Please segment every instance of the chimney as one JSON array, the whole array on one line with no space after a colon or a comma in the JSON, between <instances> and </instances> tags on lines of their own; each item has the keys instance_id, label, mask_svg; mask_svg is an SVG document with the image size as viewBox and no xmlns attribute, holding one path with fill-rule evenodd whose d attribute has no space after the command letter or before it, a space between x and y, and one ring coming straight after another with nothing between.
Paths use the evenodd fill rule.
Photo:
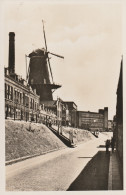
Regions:
<instances>
[{"instance_id":1,"label":"chimney","mask_svg":"<svg viewBox=\"0 0 126 195\"><path fill-rule=\"evenodd\" d=\"M9 63L8 70L9 68L9 73L15 73L15 33L14 32L10 32L9 35Z\"/></svg>"}]
</instances>

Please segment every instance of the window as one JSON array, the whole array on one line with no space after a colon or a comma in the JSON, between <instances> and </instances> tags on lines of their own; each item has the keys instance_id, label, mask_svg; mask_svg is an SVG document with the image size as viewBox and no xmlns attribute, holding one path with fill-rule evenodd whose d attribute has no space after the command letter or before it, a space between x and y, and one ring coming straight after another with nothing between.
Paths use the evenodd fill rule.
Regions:
<instances>
[{"instance_id":1,"label":"window","mask_svg":"<svg viewBox=\"0 0 126 195\"><path fill-rule=\"evenodd\" d=\"M32 98L30 98L30 109L32 109Z\"/></svg>"},{"instance_id":2,"label":"window","mask_svg":"<svg viewBox=\"0 0 126 195\"><path fill-rule=\"evenodd\" d=\"M13 100L13 87L11 85L11 100Z\"/></svg>"},{"instance_id":3,"label":"window","mask_svg":"<svg viewBox=\"0 0 126 195\"><path fill-rule=\"evenodd\" d=\"M8 99L10 99L10 86L8 84Z\"/></svg>"},{"instance_id":4,"label":"window","mask_svg":"<svg viewBox=\"0 0 126 195\"><path fill-rule=\"evenodd\" d=\"M25 105L25 93L23 93L23 105Z\"/></svg>"},{"instance_id":5,"label":"window","mask_svg":"<svg viewBox=\"0 0 126 195\"><path fill-rule=\"evenodd\" d=\"M33 100L33 110L34 108L34 98Z\"/></svg>"},{"instance_id":6,"label":"window","mask_svg":"<svg viewBox=\"0 0 126 195\"><path fill-rule=\"evenodd\" d=\"M26 105L28 108L29 104L29 98L30 97L26 96Z\"/></svg>"},{"instance_id":7,"label":"window","mask_svg":"<svg viewBox=\"0 0 126 195\"><path fill-rule=\"evenodd\" d=\"M22 93L20 93L20 102L22 105Z\"/></svg>"},{"instance_id":8,"label":"window","mask_svg":"<svg viewBox=\"0 0 126 195\"><path fill-rule=\"evenodd\" d=\"M19 102L19 90L17 93L17 102Z\"/></svg>"},{"instance_id":9,"label":"window","mask_svg":"<svg viewBox=\"0 0 126 195\"><path fill-rule=\"evenodd\" d=\"M14 96L16 102L16 91L15 89Z\"/></svg>"}]
</instances>

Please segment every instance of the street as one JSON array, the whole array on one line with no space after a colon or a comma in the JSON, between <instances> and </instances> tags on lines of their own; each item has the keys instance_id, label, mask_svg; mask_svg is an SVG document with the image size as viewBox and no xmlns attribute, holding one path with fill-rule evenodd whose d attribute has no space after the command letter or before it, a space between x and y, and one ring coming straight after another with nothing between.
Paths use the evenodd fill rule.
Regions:
<instances>
[{"instance_id":1,"label":"street","mask_svg":"<svg viewBox=\"0 0 126 195\"><path fill-rule=\"evenodd\" d=\"M55 191L78 190L89 190L90 186L88 185L84 188L78 186L78 180L76 183L76 180L79 176L82 171L84 172L86 166L89 161L91 162L93 158L95 159L93 165L90 163L93 170L95 169L95 173L90 171L89 177L85 176L84 181L90 179L90 177L95 180L95 184L97 179L97 170L99 159L102 164L108 169L108 165L107 168L105 163L109 164L109 158L108 158L104 147L99 147L105 145L105 140L112 137L112 133L104 134L100 133L100 137L79 145L75 148L67 148L50 153L20 162L10 165L6 166L6 190L9 191ZM103 184L98 184L101 185L100 189L104 189ZM97 186L93 190L100 187L97 184L93 186ZM103 179L103 175L100 175L100 181L102 177ZM95 168L93 167L96 163L97 166ZM76 189L73 187L75 185ZM107 187L105 185L105 190ZM103 165L101 168L103 169ZM83 183L83 181L80 182ZM107 172L106 175L107 177Z\"/></svg>"}]
</instances>

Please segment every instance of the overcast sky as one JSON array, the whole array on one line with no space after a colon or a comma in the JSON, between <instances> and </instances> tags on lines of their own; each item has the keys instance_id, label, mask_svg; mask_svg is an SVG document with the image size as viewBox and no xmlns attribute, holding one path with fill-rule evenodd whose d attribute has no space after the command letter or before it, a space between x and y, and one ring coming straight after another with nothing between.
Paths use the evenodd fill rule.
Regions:
<instances>
[{"instance_id":1,"label":"overcast sky","mask_svg":"<svg viewBox=\"0 0 126 195\"><path fill-rule=\"evenodd\" d=\"M16 2L6 3L4 7L4 48L5 58L4 65L8 67L8 54L9 38L8 36L9 32L15 32L15 37L16 73L22 75L25 79L26 75L25 53L27 55L35 49L44 47L44 41L42 27L42 19L45 20L45 27L48 51L64 56L64 60L60 58L50 55L50 59L54 80L56 83L60 83L62 87L54 92L54 99L58 96L65 101L74 101L77 105L79 110L97 112L99 108L109 107L109 119L112 119L116 109L116 92L119 75L122 50L122 8L121 3L95 3L78 3L56 3L46 3L35 1L31 1L34 3L30 3L27 1L16 1Z\"/></svg>"}]
</instances>

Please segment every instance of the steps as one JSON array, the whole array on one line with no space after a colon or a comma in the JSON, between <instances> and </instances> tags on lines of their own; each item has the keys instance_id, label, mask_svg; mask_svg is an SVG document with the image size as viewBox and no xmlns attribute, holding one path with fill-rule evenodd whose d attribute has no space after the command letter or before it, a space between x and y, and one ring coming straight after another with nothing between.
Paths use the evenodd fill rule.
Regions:
<instances>
[{"instance_id":1,"label":"steps","mask_svg":"<svg viewBox=\"0 0 126 195\"><path fill-rule=\"evenodd\" d=\"M58 133L58 131L51 127L47 127L62 141L66 146L70 147L74 147L75 144L71 144L70 140L68 138L63 135Z\"/></svg>"}]
</instances>

